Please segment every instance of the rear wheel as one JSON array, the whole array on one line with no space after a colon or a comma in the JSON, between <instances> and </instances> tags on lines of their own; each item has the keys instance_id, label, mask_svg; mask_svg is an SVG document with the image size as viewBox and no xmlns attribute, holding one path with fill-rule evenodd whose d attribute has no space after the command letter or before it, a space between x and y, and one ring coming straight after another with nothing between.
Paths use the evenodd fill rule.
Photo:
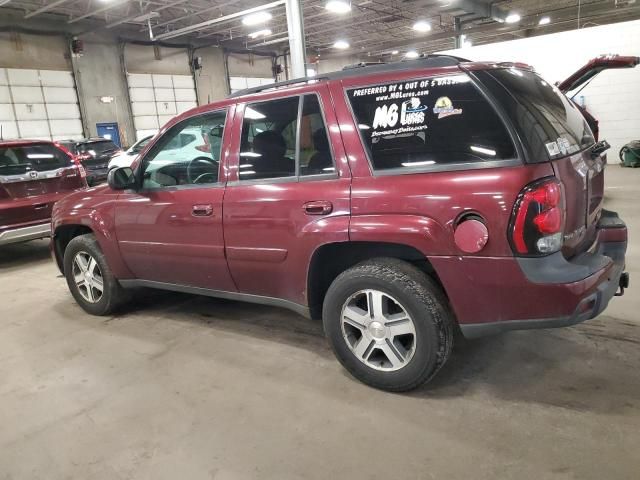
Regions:
<instances>
[{"instance_id":1,"label":"rear wheel","mask_svg":"<svg viewBox=\"0 0 640 480\"><path fill-rule=\"evenodd\" d=\"M368 385L390 391L405 391L415 388L433 377L449 357L453 342L453 318L444 295L436 283L420 270L408 263L397 259L383 258L361 263L344 272L332 283L325 298L323 310L323 320L325 332L339 361L351 374Z\"/></svg>"},{"instance_id":2,"label":"rear wheel","mask_svg":"<svg viewBox=\"0 0 640 480\"><path fill-rule=\"evenodd\" d=\"M68 244L64 254L64 271L69 289L77 303L86 311L94 315L107 315L113 312L126 298L125 292L111 272L104 256L93 234L86 234L73 238Z\"/></svg>"}]
</instances>

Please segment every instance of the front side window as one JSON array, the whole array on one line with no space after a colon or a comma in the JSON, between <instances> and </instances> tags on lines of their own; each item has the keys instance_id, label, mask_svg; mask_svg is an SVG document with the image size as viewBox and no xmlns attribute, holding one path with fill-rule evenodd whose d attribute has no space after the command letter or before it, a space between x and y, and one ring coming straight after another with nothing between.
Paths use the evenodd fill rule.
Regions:
<instances>
[{"instance_id":1,"label":"front side window","mask_svg":"<svg viewBox=\"0 0 640 480\"><path fill-rule=\"evenodd\" d=\"M301 96L246 105L242 133L242 145L240 154L239 175L241 180L280 178L334 173L335 169L327 133L318 98L315 94Z\"/></svg>"},{"instance_id":2,"label":"front side window","mask_svg":"<svg viewBox=\"0 0 640 480\"><path fill-rule=\"evenodd\" d=\"M173 127L156 143L145 157L142 167L142 185L144 189L150 189L188 185L209 184L214 184L218 182L219 169L226 112L217 112L188 119Z\"/></svg>"},{"instance_id":3,"label":"front side window","mask_svg":"<svg viewBox=\"0 0 640 480\"><path fill-rule=\"evenodd\" d=\"M516 155L513 141L498 115L467 75L460 74L420 79L353 89L347 92L358 126L374 170L421 168L513 159Z\"/></svg>"}]
</instances>

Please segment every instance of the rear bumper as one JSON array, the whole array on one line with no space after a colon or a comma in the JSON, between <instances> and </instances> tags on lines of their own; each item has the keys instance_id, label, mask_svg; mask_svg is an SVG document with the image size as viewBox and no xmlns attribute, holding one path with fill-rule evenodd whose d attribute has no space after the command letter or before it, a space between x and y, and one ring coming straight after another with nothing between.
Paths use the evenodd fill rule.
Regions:
<instances>
[{"instance_id":1,"label":"rear bumper","mask_svg":"<svg viewBox=\"0 0 640 480\"><path fill-rule=\"evenodd\" d=\"M51 226L50 222L45 223L1 231L0 234L0 245L23 242L43 238L51 237Z\"/></svg>"},{"instance_id":2,"label":"rear bumper","mask_svg":"<svg viewBox=\"0 0 640 480\"><path fill-rule=\"evenodd\" d=\"M517 259L501 259L490 271L484 270L471 290L468 286L465 290L466 299L461 296L461 305L456 304L457 298L450 298L458 317L460 327L465 337L472 338L512 330L562 327L576 324L595 317L603 311L616 293L622 294L628 283L628 274L624 273L627 244L627 227L616 213L605 211L599 224L597 240L592 249L567 261L560 253L541 258ZM481 265L485 270L492 267L484 261ZM482 269L476 265L472 268L480 273ZM476 272L472 271L470 277L474 277Z\"/></svg>"}]
</instances>

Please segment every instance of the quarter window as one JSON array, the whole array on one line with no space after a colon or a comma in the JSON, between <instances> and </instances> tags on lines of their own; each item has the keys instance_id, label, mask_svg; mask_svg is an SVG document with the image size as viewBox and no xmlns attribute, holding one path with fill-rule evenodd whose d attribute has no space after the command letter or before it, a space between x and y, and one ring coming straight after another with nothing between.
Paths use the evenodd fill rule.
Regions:
<instances>
[{"instance_id":1,"label":"quarter window","mask_svg":"<svg viewBox=\"0 0 640 480\"><path fill-rule=\"evenodd\" d=\"M516 156L512 140L501 120L493 108L473 84L468 76L459 74L387 84L349 90L347 94L353 110L357 124L375 170L423 168L510 159Z\"/></svg>"},{"instance_id":2,"label":"quarter window","mask_svg":"<svg viewBox=\"0 0 640 480\"><path fill-rule=\"evenodd\" d=\"M226 112L218 112L210 114L191 118L173 127L162 137L145 158L143 165L143 188L153 188L172 187L184 185L213 184L218 182L219 169Z\"/></svg>"}]
</instances>

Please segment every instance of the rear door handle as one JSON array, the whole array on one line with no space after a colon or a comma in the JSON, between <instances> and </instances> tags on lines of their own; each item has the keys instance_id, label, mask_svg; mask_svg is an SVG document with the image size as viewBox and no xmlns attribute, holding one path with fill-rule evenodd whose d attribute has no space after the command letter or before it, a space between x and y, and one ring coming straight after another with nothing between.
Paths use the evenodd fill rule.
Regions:
<instances>
[{"instance_id":1,"label":"rear door handle","mask_svg":"<svg viewBox=\"0 0 640 480\"><path fill-rule=\"evenodd\" d=\"M304 203L304 210L307 215L326 215L332 212L333 206L331 202L327 201L312 201Z\"/></svg>"},{"instance_id":2,"label":"rear door handle","mask_svg":"<svg viewBox=\"0 0 640 480\"><path fill-rule=\"evenodd\" d=\"M194 205L192 208L192 215L195 216L201 217L202 216L212 216L213 212L213 206L210 204L203 204L201 205Z\"/></svg>"}]
</instances>

